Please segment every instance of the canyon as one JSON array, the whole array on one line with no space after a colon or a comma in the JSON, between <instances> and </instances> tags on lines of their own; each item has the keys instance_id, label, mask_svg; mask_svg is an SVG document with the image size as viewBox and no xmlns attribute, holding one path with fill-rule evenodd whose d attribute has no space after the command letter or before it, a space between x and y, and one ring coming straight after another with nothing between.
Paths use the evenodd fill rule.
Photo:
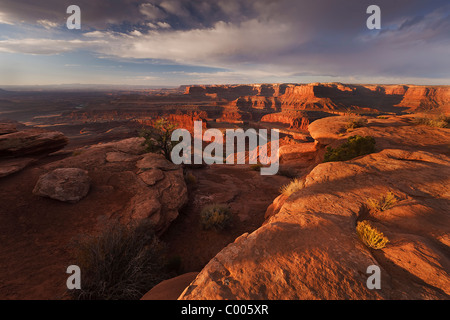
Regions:
<instances>
[{"instance_id":1,"label":"canyon","mask_svg":"<svg viewBox=\"0 0 450 320\"><path fill-rule=\"evenodd\" d=\"M145 299L448 299L450 294L450 216L450 196L448 192L450 155L450 129L417 124L415 118L450 116L450 86L382 85L358 85L335 83L298 84L194 85L163 89L69 91L22 91L0 90L0 223L1 237L0 258L4 265L0 274L0 299L69 299L65 286L66 275L63 270L74 262L71 241L82 233L95 234L101 231L107 221L117 219L126 224L134 220L149 219L154 223L158 236L166 243L171 256L180 258L181 266L174 278L163 281L145 295ZM278 129L280 133L280 169L277 175L263 176L248 164L223 166L202 164L177 166L158 155L145 152L139 132L142 128L151 127L162 117L193 133L194 121L202 121L203 129ZM75 167L89 176L89 192L75 202L55 200L33 191L39 180L47 174ZM338 148L352 135L373 136L377 145L374 153L347 161L322 163L327 147ZM200 208L212 203L226 204L233 212L232 228L219 232L201 229L198 219ZM382 251L368 248L359 240L355 230L356 222L368 219L389 238L390 242ZM377 213L366 210L367 200L392 191L400 202L391 209ZM370 290L365 285L367 267L375 264L381 267L381 290ZM301 180L301 188L287 197L279 189L295 178ZM364 119L364 126L348 129L349 122Z\"/></svg>"}]
</instances>

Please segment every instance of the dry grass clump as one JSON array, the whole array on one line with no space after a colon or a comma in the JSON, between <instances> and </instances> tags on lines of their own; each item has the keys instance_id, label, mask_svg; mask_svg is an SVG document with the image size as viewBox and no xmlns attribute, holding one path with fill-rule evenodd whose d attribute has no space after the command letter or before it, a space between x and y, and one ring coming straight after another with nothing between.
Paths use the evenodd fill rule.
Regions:
<instances>
[{"instance_id":1,"label":"dry grass clump","mask_svg":"<svg viewBox=\"0 0 450 320\"><path fill-rule=\"evenodd\" d=\"M347 132L349 132L357 128L363 127L367 125L368 121L367 119L363 118L354 118L356 119L351 119L346 123L345 128Z\"/></svg>"},{"instance_id":2,"label":"dry grass clump","mask_svg":"<svg viewBox=\"0 0 450 320\"><path fill-rule=\"evenodd\" d=\"M293 180L290 183L285 185L281 187L280 192L281 193L287 197L296 192L304 188L305 181L303 179L297 178Z\"/></svg>"},{"instance_id":3,"label":"dry grass clump","mask_svg":"<svg viewBox=\"0 0 450 320\"><path fill-rule=\"evenodd\" d=\"M382 195L377 199L369 198L367 201L367 205L373 210L378 211L380 212L385 211L393 207L398 201L397 197L391 192L386 193L388 194Z\"/></svg>"},{"instance_id":4,"label":"dry grass clump","mask_svg":"<svg viewBox=\"0 0 450 320\"><path fill-rule=\"evenodd\" d=\"M232 221L232 214L230 209L228 206L220 204L212 204L204 207L200 214L200 223L204 229L222 230L230 226Z\"/></svg>"},{"instance_id":5,"label":"dry grass clump","mask_svg":"<svg viewBox=\"0 0 450 320\"><path fill-rule=\"evenodd\" d=\"M424 125L432 127L443 128L450 128L450 117L448 116L441 115L437 116L433 116L417 117L412 122L418 125Z\"/></svg>"},{"instance_id":6,"label":"dry grass clump","mask_svg":"<svg viewBox=\"0 0 450 320\"><path fill-rule=\"evenodd\" d=\"M387 237L385 237L383 233L379 231L375 228L371 226L367 220L357 222L356 232L357 231L359 237L364 244L369 247L375 249L380 249L384 248L389 241Z\"/></svg>"}]
</instances>

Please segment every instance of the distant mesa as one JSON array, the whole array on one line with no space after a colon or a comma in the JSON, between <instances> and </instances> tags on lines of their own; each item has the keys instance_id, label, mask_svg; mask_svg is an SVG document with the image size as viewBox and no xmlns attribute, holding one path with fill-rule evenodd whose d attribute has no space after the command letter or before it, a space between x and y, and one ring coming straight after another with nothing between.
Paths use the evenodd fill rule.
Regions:
<instances>
[{"instance_id":1,"label":"distant mesa","mask_svg":"<svg viewBox=\"0 0 450 320\"><path fill-rule=\"evenodd\" d=\"M344 112L351 111L376 113L380 112L425 111L432 109L441 108L448 111L450 106L450 91L448 86L387 85L356 85L337 83L312 83L308 84L268 84L246 85L215 85L207 86L203 85L189 86L185 87L185 94L195 97L202 96L208 96L212 98L233 101L234 106L240 109L271 109L279 111L294 110L315 110Z\"/></svg>"}]
</instances>

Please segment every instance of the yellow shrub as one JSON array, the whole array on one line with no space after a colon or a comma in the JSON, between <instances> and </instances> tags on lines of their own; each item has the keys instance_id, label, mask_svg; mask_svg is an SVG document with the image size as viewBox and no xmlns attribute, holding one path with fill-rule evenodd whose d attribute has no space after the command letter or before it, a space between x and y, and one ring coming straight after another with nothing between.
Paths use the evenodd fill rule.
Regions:
<instances>
[{"instance_id":1,"label":"yellow shrub","mask_svg":"<svg viewBox=\"0 0 450 320\"><path fill-rule=\"evenodd\" d=\"M300 190L303 189L304 185L304 180L302 179L297 178L297 179L292 180L289 184L282 186L280 190L281 193L286 196L290 196L291 194Z\"/></svg>"},{"instance_id":2,"label":"yellow shrub","mask_svg":"<svg viewBox=\"0 0 450 320\"><path fill-rule=\"evenodd\" d=\"M377 200L378 199L369 198L367 202L368 206L373 209L377 211L383 211L387 210L391 208L397 203L397 199L395 195L391 192L389 192L385 195L383 195Z\"/></svg>"},{"instance_id":3,"label":"yellow shrub","mask_svg":"<svg viewBox=\"0 0 450 320\"><path fill-rule=\"evenodd\" d=\"M357 223L356 230L360 238L365 245L371 248L376 249L380 249L384 248L389 241L387 237L385 237L383 233L377 230L376 228L372 227L368 221L362 221Z\"/></svg>"}]
</instances>

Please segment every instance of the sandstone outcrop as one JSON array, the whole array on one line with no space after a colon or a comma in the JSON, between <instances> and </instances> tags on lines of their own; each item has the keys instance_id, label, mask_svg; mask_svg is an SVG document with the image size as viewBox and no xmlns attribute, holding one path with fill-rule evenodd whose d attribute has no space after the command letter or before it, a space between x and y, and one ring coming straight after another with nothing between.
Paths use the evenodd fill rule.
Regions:
<instances>
[{"instance_id":1,"label":"sandstone outcrop","mask_svg":"<svg viewBox=\"0 0 450 320\"><path fill-rule=\"evenodd\" d=\"M188 200L187 191L182 168L166 160L162 155L150 153L144 154L143 138L130 138L124 140L94 145L87 148L82 148L74 151L74 155L59 161L53 162L40 168L45 172L50 172L58 168L70 168L74 167L88 171L91 178L91 187L95 190L103 189L107 198L109 193L119 192L124 196L121 205L113 212L104 212L105 216L110 217L114 216L119 218L121 222L127 223L133 220L148 219L155 225L155 229L158 234L163 233L178 215L179 210Z\"/></svg>"},{"instance_id":2,"label":"sandstone outcrop","mask_svg":"<svg viewBox=\"0 0 450 320\"><path fill-rule=\"evenodd\" d=\"M302 189L289 196L279 196L269 208L265 224L252 233L242 235L215 256L178 299L433 299L450 299L450 262L448 249L450 244L450 195L448 191L450 172L450 154L447 146L450 136L449 130L416 126L412 126L405 118L368 121L368 126L342 135L334 135L333 120L340 123L336 128L342 125L340 117L332 117L317 121L327 121L328 125L321 134L322 143L335 144L355 133L374 136L377 142L377 152L345 162L320 163L305 177ZM355 229L357 221L368 220L389 238L389 243L385 248L378 250L368 248L359 239ZM368 198L376 198L393 191L399 202L387 211L378 212L367 209ZM366 285L369 275L366 269L372 265L378 266L381 271L381 290L371 290ZM331 127L332 133L324 132ZM311 131L313 137L318 135Z\"/></svg>"},{"instance_id":3,"label":"sandstone outcrop","mask_svg":"<svg viewBox=\"0 0 450 320\"><path fill-rule=\"evenodd\" d=\"M67 138L60 132L33 128L7 134L0 135L0 156L10 156L14 157L38 154L50 153L62 149L68 142Z\"/></svg>"},{"instance_id":4,"label":"sandstone outcrop","mask_svg":"<svg viewBox=\"0 0 450 320\"><path fill-rule=\"evenodd\" d=\"M59 132L33 128L21 130L17 130L18 123L10 122L4 122L0 124L0 178L5 177L22 170L29 165L37 161L38 159L63 148L68 143L68 139L63 134Z\"/></svg>"}]
</instances>

